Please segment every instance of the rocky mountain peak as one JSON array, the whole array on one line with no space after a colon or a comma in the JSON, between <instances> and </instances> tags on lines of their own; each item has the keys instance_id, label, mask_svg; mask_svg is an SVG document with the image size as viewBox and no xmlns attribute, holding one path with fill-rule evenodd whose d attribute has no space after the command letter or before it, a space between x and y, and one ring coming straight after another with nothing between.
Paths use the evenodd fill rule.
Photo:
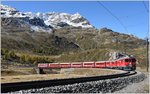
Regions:
<instances>
[{"instance_id":1,"label":"rocky mountain peak","mask_svg":"<svg viewBox=\"0 0 150 94\"><path fill-rule=\"evenodd\" d=\"M36 25L36 28L43 28L42 26L47 27L51 27L55 29L61 28L67 26L67 27L69 26L74 27L89 28L94 28L89 22L89 21L78 13L72 14L67 13L53 12L43 13L39 12L35 13L29 12L20 12L18 11L14 8L12 8L6 5L1 5L1 17L7 18L10 17L20 18L25 19L23 18L28 18L28 19L33 21L34 18L34 23L36 23L36 24L32 24L31 23L31 28L34 25L34 28ZM38 21L42 22L42 25L37 25ZM30 24L31 21L26 22ZM37 21L35 19L36 17ZM39 29L35 29L37 30ZM44 31L46 31L45 29Z\"/></svg>"},{"instance_id":2,"label":"rocky mountain peak","mask_svg":"<svg viewBox=\"0 0 150 94\"><path fill-rule=\"evenodd\" d=\"M9 12L18 11L14 8L10 7L6 5L0 5L1 7L1 11L7 11Z\"/></svg>"}]
</instances>

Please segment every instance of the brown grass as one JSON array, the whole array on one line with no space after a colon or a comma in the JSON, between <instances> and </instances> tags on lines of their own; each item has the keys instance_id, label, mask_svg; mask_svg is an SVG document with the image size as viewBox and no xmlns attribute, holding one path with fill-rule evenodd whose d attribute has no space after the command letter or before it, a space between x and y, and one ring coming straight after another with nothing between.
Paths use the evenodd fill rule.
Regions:
<instances>
[{"instance_id":1,"label":"brown grass","mask_svg":"<svg viewBox=\"0 0 150 94\"><path fill-rule=\"evenodd\" d=\"M33 70L35 69L4 69L6 70L1 70L1 76L11 76L22 75L26 75L35 74L37 73Z\"/></svg>"},{"instance_id":2,"label":"brown grass","mask_svg":"<svg viewBox=\"0 0 150 94\"><path fill-rule=\"evenodd\" d=\"M70 78L82 77L89 76L103 75L115 73L120 72L120 71L111 70L107 69L62 69L60 73L61 74L40 74L24 75L17 75L11 76L13 75L9 76L2 76L1 79L1 83L5 83L18 82L31 81L44 80L55 79Z\"/></svg>"},{"instance_id":3,"label":"brown grass","mask_svg":"<svg viewBox=\"0 0 150 94\"><path fill-rule=\"evenodd\" d=\"M144 86L144 89L145 93L149 93L149 85L148 84Z\"/></svg>"}]
</instances>

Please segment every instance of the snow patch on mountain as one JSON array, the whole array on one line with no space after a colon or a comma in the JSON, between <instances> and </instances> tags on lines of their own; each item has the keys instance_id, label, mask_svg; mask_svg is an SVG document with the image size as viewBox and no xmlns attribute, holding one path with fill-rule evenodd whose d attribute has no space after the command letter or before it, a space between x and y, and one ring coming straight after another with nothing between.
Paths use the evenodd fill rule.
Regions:
<instances>
[{"instance_id":1,"label":"snow patch on mountain","mask_svg":"<svg viewBox=\"0 0 150 94\"><path fill-rule=\"evenodd\" d=\"M6 5L1 5L1 11L9 11L7 12L18 11L14 8L10 7Z\"/></svg>"},{"instance_id":2,"label":"snow patch on mountain","mask_svg":"<svg viewBox=\"0 0 150 94\"><path fill-rule=\"evenodd\" d=\"M46 32L51 33L52 30L50 29L44 28L37 26L31 26L31 29L38 32Z\"/></svg>"}]
</instances>

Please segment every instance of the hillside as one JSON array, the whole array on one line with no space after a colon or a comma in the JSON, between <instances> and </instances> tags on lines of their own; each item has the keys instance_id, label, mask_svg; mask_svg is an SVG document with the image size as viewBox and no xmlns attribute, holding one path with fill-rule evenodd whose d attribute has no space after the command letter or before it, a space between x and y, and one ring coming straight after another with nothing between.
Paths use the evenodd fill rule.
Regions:
<instances>
[{"instance_id":1,"label":"hillside","mask_svg":"<svg viewBox=\"0 0 150 94\"><path fill-rule=\"evenodd\" d=\"M131 54L135 56L138 60L140 66L144 66L145 58L145 44L144 40L138 38L130 35L117 33L109 29L103 28L100 30L92 29L72 28L64 28L56 30L54 32L50 34L45 32L31 32L27 31L23 32L3 32L3 30L1 34L2 40L2 46L1 44L2 49L14 50L14 51L26 53L28 56L29 52L32 59L32 54L40 55L45 55L50 57L50 63L51 61L51 56L53 62L63 62L84 61L90 61L107 60L110 58L109 53L114 52L126 52L127 54ZM53 59L53 55L60 55L56 58L55 56ZM34 60L31 62L34 63Z\"/></svg>"},{"instance_id":2,"label":"hillside","mask_svg":"<svg viewBox=\"0 0 150 94\"><path fill-rule=\"evenodd\" d=\"M144 45L145 45L145 44L144 40L138 38L132 35L124 34L119 33L114 31L110 29L104 28L99 29L101 30L91 29L85 29L69 28L61 28L63 29L59 29L55 31L55 35L67 38L69 40L81 46L79 47L84 50L95 49L108 48L120 50L131 49L140 47Z\"/></svg>"},{"instance_id":3,"label":"hillside","mask_svg":"<svg viewBox=\"0 0 150 94\"><path fill-rule=\"evenodd\" d=\"M90 24L88 20L79 14L55 13L56 12L48 13L30 13L28 12L24 13L17 10L8 6L1 5L2 10L1 12L2 16L1 23L2 27L1 28L1 38L2 62L14 62L21 63L36 64L42 62L65 62L82 61L86 61L109 60L109 54L112 52L125 52L133 55L137 58L139 66L144 66L145 62L145 41L136 37L132 35L125 34L119 33L110 29L106 28L96 29Z\"/></svg>"},{"instance_id":4,"label":"hillside","mask_svg":"<svg viewBox=\"0 0 150 94\"><path fill-rule=\"evenodd\" d=\"M50 34L42 32L33 33L27 32L12 32L6 33L8 32L2 32L1 35L2 35L1 38L2 39L1 43L2 43L1 47L6 49L6 48L10 50L18 50L27 51L38 54L53 55L57 55L62 53L63 52L72 51L76 50L75 51L79 49L79 46L70 41L63 37L53 36L53 34Z\"/></svg>"}]
</instances>

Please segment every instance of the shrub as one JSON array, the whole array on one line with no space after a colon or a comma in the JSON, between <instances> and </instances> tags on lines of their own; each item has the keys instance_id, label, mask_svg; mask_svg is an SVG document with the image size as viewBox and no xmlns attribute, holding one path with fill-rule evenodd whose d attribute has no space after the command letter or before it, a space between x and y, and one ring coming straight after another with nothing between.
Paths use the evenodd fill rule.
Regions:
<instances>
[{"instance_id":1,"label":"shrub","mask_svg":"<svg viewBox=\"0 0 150 94\"><path fill-rule=\"evenodd\" d=\"M2 57L4 60L8 60L17 59L18 57L15 53L14 51L10 51L7 49L1 49L1 53Z\"/></svg>"}]
</instances>

